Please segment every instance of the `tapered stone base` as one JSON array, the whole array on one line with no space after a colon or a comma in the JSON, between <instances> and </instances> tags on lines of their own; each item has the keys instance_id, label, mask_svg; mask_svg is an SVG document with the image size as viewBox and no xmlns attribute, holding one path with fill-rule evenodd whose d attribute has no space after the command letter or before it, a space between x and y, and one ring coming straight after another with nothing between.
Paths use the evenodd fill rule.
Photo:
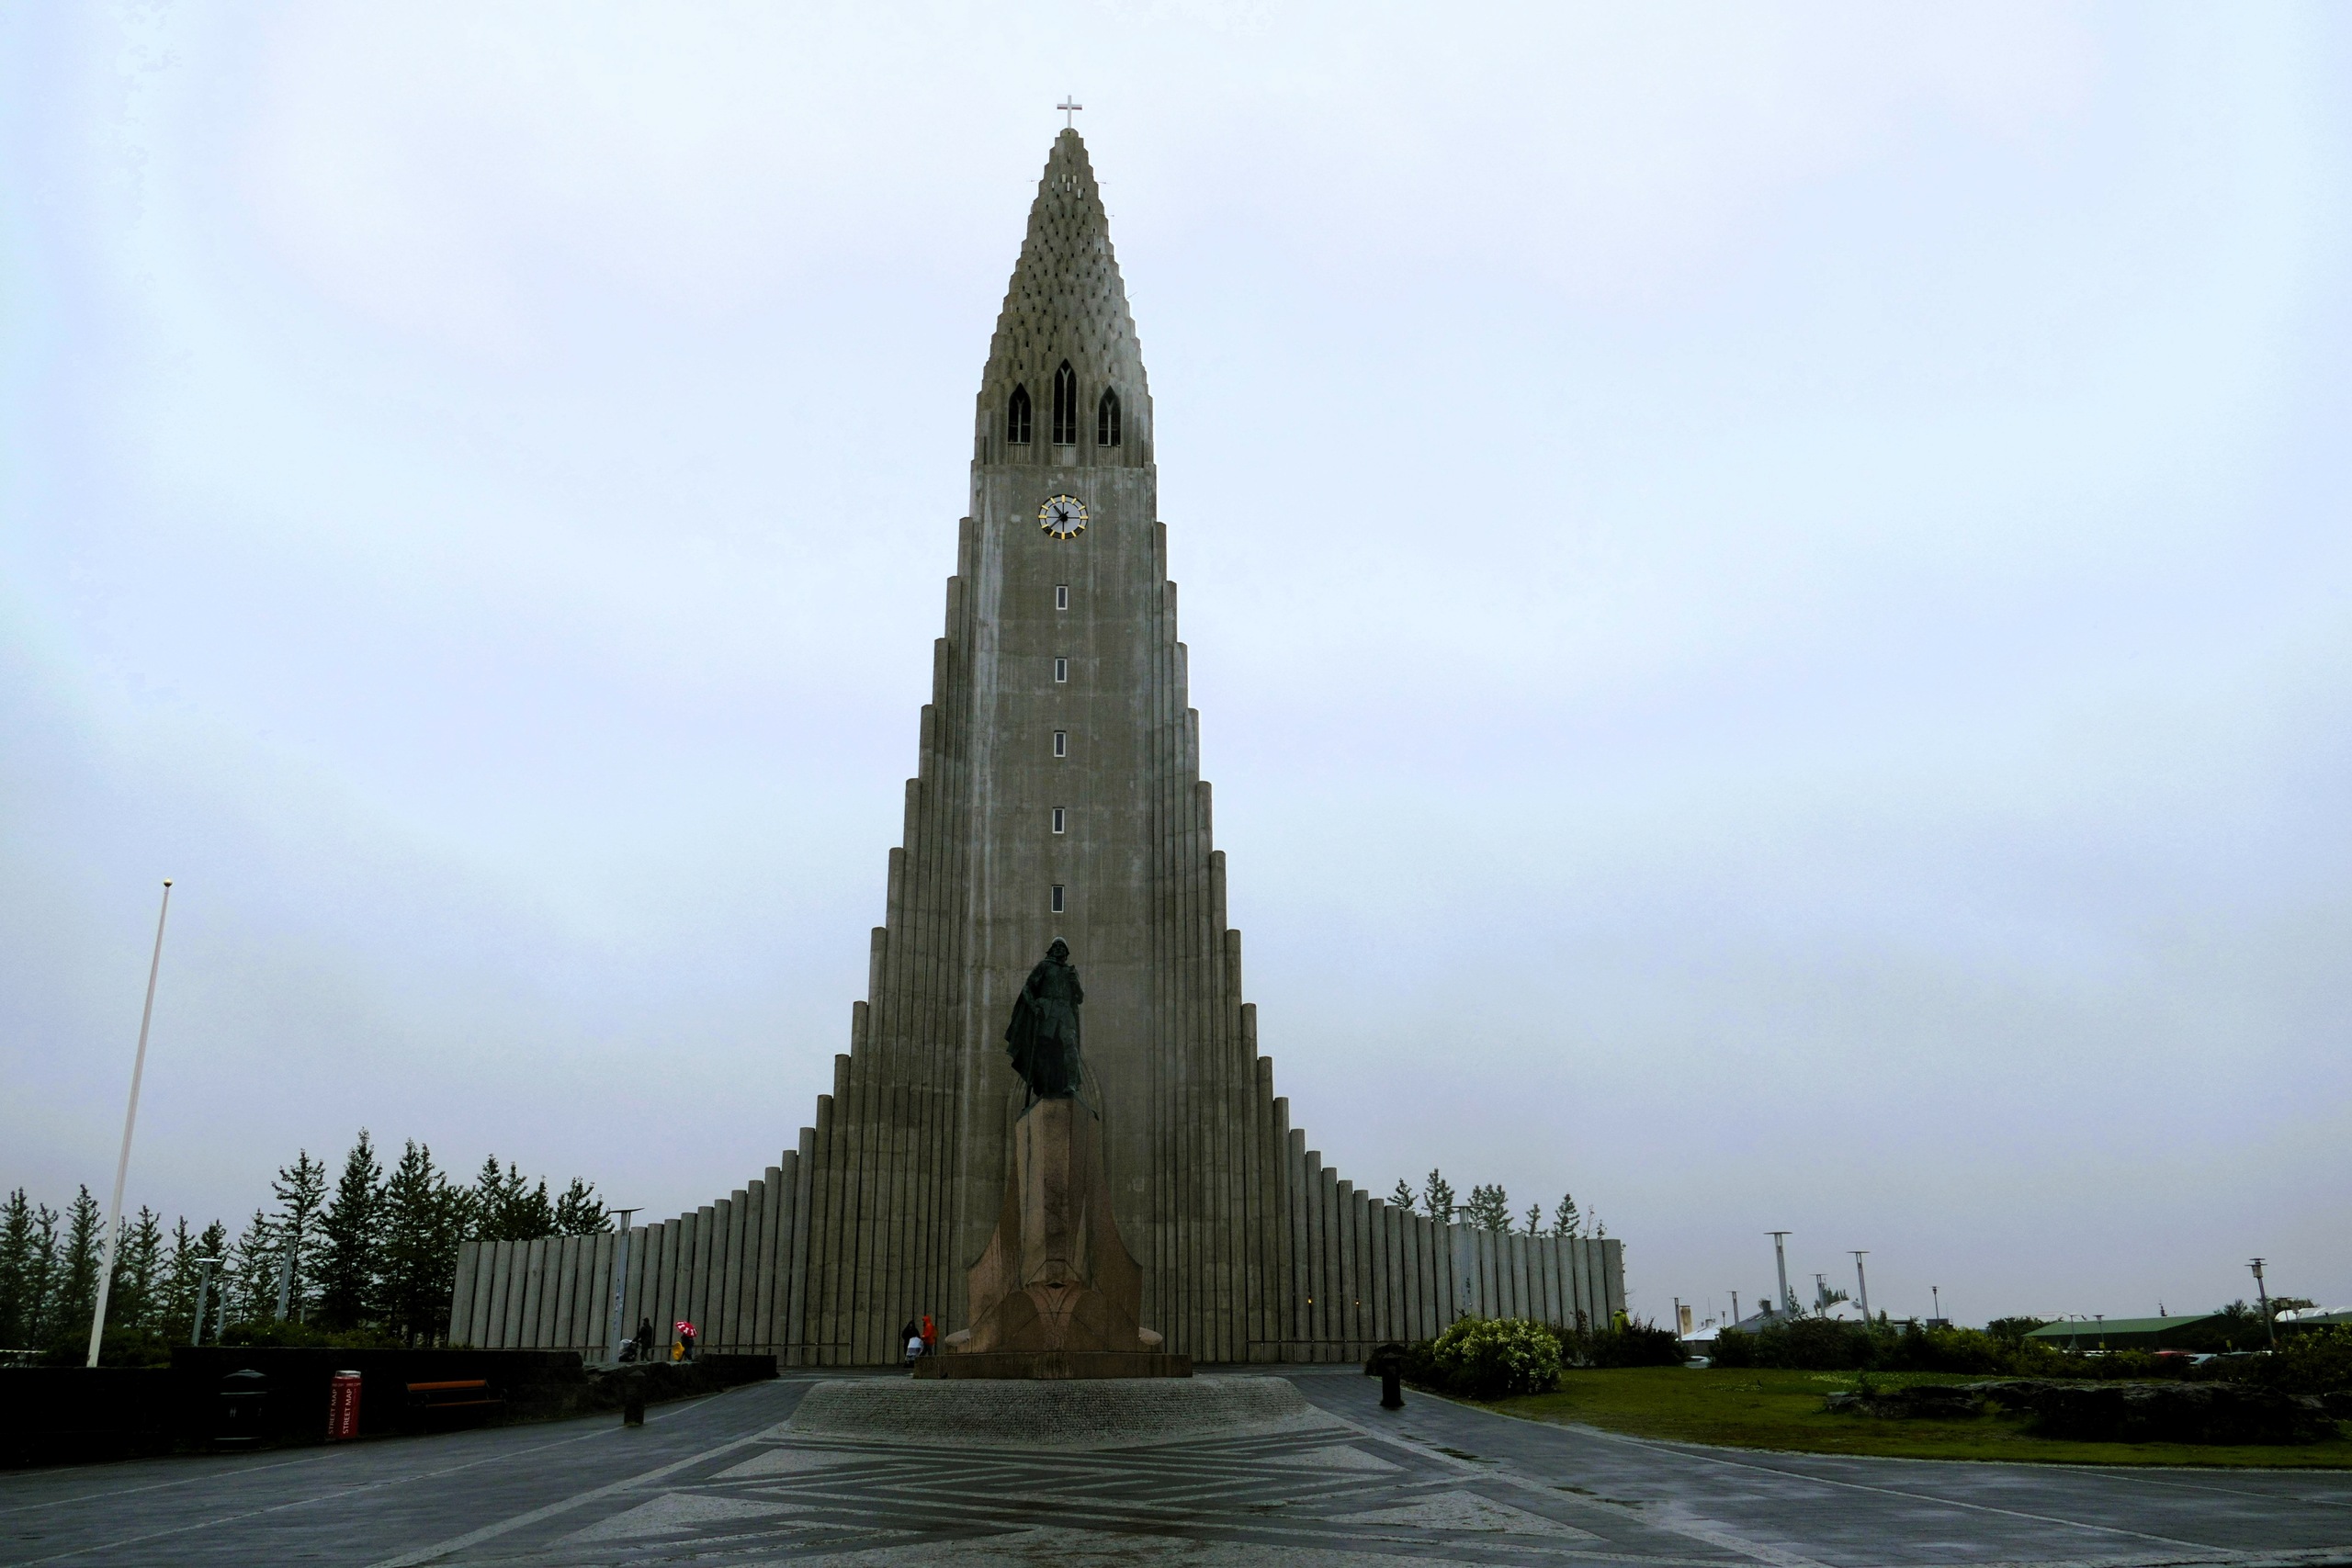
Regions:
<instances>
[{"instance_id":1,"label":"tapered stone base","mask_svg":"<svg viewBox=\"0 0 2352 1568\"><path fill-rule=\"evenodd\" d=\"M1191 1376L1189 1357L1165 1354L1161 1335L1140 1326L1141 1271L1117 1232L1103 1170L1098 1118L1075 1098L1056 1098L1035 1102L1015 1124L1012 1155L997 1229L967 1279L972 1326L947 1337L940 1355L918 1363L918 1375L932 1378L1059 1379Z\"/></svg>"},{"instance_id":2,"label":"tapered stone base","mask_svg":"<svg viewBox=\"0 0 2352 1568\"><path fill-rule=\"evenodd\" d=\"M1193 1375L1192 1359L1188 1355L1152 1351L1000 1351L955 1353L923 1358L915 1364L913 1375L920 1379L1075 1380L1098 1379L1187 1378Z\"/></svg>"}]
</instances>

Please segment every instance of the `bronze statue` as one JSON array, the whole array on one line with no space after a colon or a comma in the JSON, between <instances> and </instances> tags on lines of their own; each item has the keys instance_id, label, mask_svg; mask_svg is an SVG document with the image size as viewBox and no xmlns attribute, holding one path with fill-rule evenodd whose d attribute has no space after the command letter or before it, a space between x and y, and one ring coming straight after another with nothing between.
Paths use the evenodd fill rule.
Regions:
<instances>
[{"instance_id":1,"label":"bronze statue","mask_svg":"<svg viewBox=\"0 0 2352 1568\"><path fill-rule=\"evenodd\" d=\"M1004 1037L1012 1065L1035 1100L1074 1097L1081 1086L1080 1007L1084 998L1076 969L1068 962L1069 945L1057 937L1030 974L1016 1002Z\"/></svg>"}]
</instances>

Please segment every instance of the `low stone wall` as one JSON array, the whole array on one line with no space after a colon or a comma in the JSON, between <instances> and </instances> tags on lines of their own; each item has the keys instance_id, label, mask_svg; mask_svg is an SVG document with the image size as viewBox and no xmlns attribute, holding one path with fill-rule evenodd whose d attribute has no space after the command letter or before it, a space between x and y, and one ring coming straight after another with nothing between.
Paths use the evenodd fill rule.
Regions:
<instances>
[{"instance_id":1,"label":"low stone wall","mask_svg":"<svg viewBox=\"0 0 2352 1568\"><path fill-rule=\"evenodd\" d=\"M650 1404L699 1396L776 1375L774 1356L730 1355L616 1369L585 1366L577 1353L544 1351L377 1350L208 1347L177 1348L170 1369L45 1368L0 1370L0 1467L87 1462L206 1449L224 1429L222 1393L231 1374L256 1371L265 1379L252 1431L264 1447L324 1443L330 1383L337 1372L356 1371L361 1379L359 1436L385 1437L457 1425L502 1424L552 1419L621 1409L633 1381ZM420 1410L411 1401L410 1383L478 1380L491 1404L439 1413Z\"/></svg>"},{"instance_id":2,"label":"low stone wall","mask_svg":"<svg viewBox=\"0 0 2352 1568\"><path fill-rule=\"evenodd\" d=\"M167 1369L36 1367L0 1369L0 1468L78 1463L171 1452L181 1428L179 1390Z\"/></svg>"}]
</instances>

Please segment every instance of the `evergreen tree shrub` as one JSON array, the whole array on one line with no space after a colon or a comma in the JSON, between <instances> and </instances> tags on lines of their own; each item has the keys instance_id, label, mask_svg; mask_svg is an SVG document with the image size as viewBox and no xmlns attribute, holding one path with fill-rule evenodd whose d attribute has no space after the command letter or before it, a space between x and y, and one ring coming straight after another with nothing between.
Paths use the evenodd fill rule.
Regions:
<instances>
[{"instance_id":1,"label":"evergreen tree shrub","mask_svg":"<svg viewBox=\"0 0 2352 1568\"><path fill-rule=\"evenodd\" d=\"M107 1329L119 1326L131 1334L152 1334L157 1324L163 1240L160 1216L142 1204L135 1219L125 1224L117 1249L107 1299Z\"/></svg>"},{"instance_id":2,"label":"evergreen tree shrub","mask_svg":"<svg viewBox=\"0 0 2352 1568\"><path fill-rule=\"evenodd\" d=\"M32 1348L43 1342L42 1324L53 1260L56 1216L52 1211L33 1205L22 1187L12 1192L5 1206L0 1206L0 1348L20 1349Z\"/></svg>"},{"instance_id":3,"label":"evergreen tree shrub","mask_svg":"<svg viewBox=\"0 0 2352 1568\"><path fill-rule=\"evenodd\" d=\"M318 1324L328 1330L351 1330L377 1321L381 1316L384 1177L368 1129L361 1128L333 1192L322 1213L319 1226L323 1245L319 1265Z\"/></svg>"},{"instance_id":4,"label":"evergreen tree shrub","mask_svg":"<svg viewBox=\"0 0 2352 1568\"><path fill-rule=\"evenodd\" d=\"M1469 1223L1479 1229L1508 1234L1513 1227L1513 1220L1506 1190L1499 1184L1474 1186L1467 1206Z\"/></svg>"},{"instance_id":5,"label":"evergreen tree shrub","mask_svg":"<svg viewBox=\"0 0 2352 1568\"><path fill-rule=\"evenodd\" d=\"M230 1321L255 1322L274 1319L282 1250L273 1224L266 1212L257 1209L224 1261L221 1286Z\"/></svg>"},{"instance_id":6,"label":"evergreen tree shrub","mask_svg":"<svg viewBox=\"0 0 2352 1568\"><path fill-rule=\"evenodd\" d=\"M566 1235L600 1234L611 1228L611 1222L592 1184L576 1176L556 1202L551 1216L553 1234Z\"/></svg>"},{"instance_id":7,"label":"evergreen tree shrub","mask_svg":"<svg viewBox=\"0 0 2352 1568\"><path fill-rule=\"evenodd\" d=\"M278 1206L271 1225L280 1246L277 1282L287 1284L287 1316L306 1321L313 1305L317 1276L326 1246L319 1220L326 1200L326 1168L300 1149L297 1161L280 1168L271 1187ZM270 1302L271 1315L276 1315L277 1284L273 1284ZM292 1265L290 1276L285 1272L289 1258Z\"/></svg>"},{"instance_id":8,"label":"evergreen tree shrub","mask_svg":"<svg viewBox=\"0 0 2352 1568\"><path fill-rule=\"evenodd\" d=\"M457 1253L471 1212L467 1194L452 1186L434 1164L427 1147L410 1140L385 1186L383 1268L386 1326L406 1345L432 1346L446 1337Z\"/></svg>"},{"instance_id":9,"label":"evergreen tree shrub","mask_svg":"<svg viewBox=\"0 0 2352 1568\"><path fill-rule=\"evenodd\" d=\"M1571 1367L1607 1368L1682 1365L1688 1358L1675 1331L1649 1320L1632 1320L1599 1329L1587 1326L1580 1314L1577 1325L1552 1327L1565 1364Z\"/></svg>"},{"instance_id":10,"label":"evergreen tree shrub","mask_svg":"<svg viewBox=\"0 0 2352 1568\"><path fill-rule=\"evenodd\" d=\"M1424 1190L1424 1212L1433 1219L1444 1224L1452 1221L1455 1195L1454 1190L1438 1168L1433 1168L1427 1178Z\"/></svg>"},{"instance_id":11,"label":"evergreen tree shrub","mask_svg":"<svg viewBox=\"0 0 2352 1568\"><path fill-rule=\"evenodd\" d=\"M64 1235L53 1273L53 1295L44 1314L44 1338L53 1354L79 1345L85 1353L95 1307L105 1219L85 1185L81 1187L65 1214Z\"/></svg>"}]
</instances>

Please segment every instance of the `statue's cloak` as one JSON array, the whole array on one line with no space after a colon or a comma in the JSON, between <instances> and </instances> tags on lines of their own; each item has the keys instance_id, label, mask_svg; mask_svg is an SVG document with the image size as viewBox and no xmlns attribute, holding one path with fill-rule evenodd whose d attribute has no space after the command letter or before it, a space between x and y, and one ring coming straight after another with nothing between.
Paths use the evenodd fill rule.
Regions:
<instances>
[{"instance_id":1,"label":"statue's cloak","mask_svg":"<svg viewBox=\"0 0 2352 1568\"><path fill-rule=\"evenodd\" d=\"M1014 1007L1004 1038L1015 1071L1038 1099L1052 1099L1076 1094L1081 1083L1080 1008L1084 997L1075 966L1048 955L1034 967Z\"/></svg>"}]
</instances>

